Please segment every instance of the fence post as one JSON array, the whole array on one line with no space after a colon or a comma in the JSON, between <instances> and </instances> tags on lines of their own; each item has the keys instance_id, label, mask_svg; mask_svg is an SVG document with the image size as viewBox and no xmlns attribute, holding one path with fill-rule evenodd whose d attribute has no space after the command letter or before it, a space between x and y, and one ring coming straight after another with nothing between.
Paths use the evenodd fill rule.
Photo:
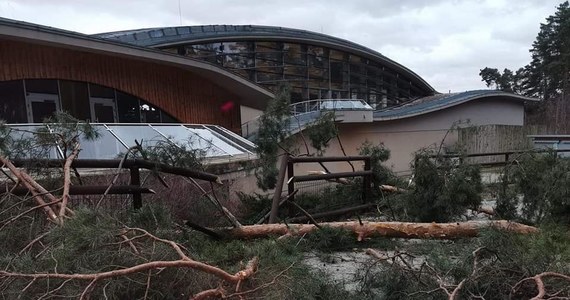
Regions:
<instances>
[{"instance_id":1,"label":"fence post","mask_svg":"<svg viewBox=\"0 0 570 300\"><path fill-rule=\"evenodd\" d=\"M131 185L135 185L140 187L140 172L138 166L132 166L134 167L130 167L130 183ZM133 205L134 209L140 209L142 206L142 194L139 192L134 192L132 193L133 201Z\"/></svg>"},{"instance_id":2,"label":"fence post","mask_svg":"<svg viewBox=\"0 0 570 300\"><path fill-rule=\"evenodd\" d=\"M288 200L289 201L293 202L295 199L294 193L295 187L294 168L294 164L289 158L287 166L287 171L288 195L291 195ZM291 205L287 205L289 206L286 206L287 216L291 215L292 211L291 209Z\"/></svg>"}]
</instances>

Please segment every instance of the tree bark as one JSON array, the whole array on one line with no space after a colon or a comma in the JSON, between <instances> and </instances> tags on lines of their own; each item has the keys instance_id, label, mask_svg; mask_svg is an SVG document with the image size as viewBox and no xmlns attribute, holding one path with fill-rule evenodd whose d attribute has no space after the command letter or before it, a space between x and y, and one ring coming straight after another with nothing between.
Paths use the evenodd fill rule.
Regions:
<instances>
[{"instance_id":1,"label":"tree bark","mask_svg":"<svg viewBox=\"0 0 570 300\"><path fill-rule=\"evenodd\" d=\"M457 223L418 223L396 222L365 222L361 225L358 221L342 222L330 222L318 223L322 228L326 227L342 229L354 232L357 236L357 240L360 241L368 237L380 236L384 237L405 238L436 239L452 239L478 236L481 230L490 227L512 232L524 234L538 233L538 229L534 227L507 221L501 220L499 221L473 221ZM273 235L303 235L314 231L319 228L312 224L263 224L259 225L250 225L239 228L226 228L217 230L219 233L229 238L246 239L267 237Z\"/></svg>"}]
</instances>

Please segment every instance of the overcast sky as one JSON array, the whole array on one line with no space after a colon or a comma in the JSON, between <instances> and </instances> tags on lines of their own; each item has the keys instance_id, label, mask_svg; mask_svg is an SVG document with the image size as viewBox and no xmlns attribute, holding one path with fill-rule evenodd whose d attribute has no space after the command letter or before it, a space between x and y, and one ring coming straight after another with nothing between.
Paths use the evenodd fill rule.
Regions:
<instances>
[{"instance_id":1,"label":"overcast sky","mask_svg":"<svg viewBox=\"0 0 570 300\"><path fill-rule=\"evenodd\" d=\"M96 0L0 0L0 16L89 34L130 29L166 26L216 24L251 24L289 27L319 32L350 40L375 50L407 67L421 76L439 92L457 92L466 90L486 88L478 75L480 69L487 66L491 67L517 69L530 61L529 49L546 17L553 14L561 1L545 0L327 0L259 0Z\"/></svg>"}]
</instances>

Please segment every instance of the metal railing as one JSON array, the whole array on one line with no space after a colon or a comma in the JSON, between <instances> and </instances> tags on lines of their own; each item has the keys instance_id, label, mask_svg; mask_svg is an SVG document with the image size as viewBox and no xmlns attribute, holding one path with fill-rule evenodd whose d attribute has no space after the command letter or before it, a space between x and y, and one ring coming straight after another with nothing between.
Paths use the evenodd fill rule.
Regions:
<instances>
[{"instance_id":1,"label":"metal railing","mask_svg":"<svg viewBox=\"0 0 570 300\"><path fill-rule=\"evenodd\" d=\"M337 111L374 110L372 107L363 100L357 99L318 99L314 100L310 100L294 103L290 105L290 110L293 117L323 111ZM242 132L242 136L249 138L255 135L259 129L259 117L244 123L241 126ZM321 114L316 114L312 117L308 118L303 118L303 121L299 125L299 119L293 120L290 123L295 127L292 129L300 129L299 126L301 127L307 124L312 120L316 119Z\"/></svg>"},{"instance_id":2,"label":"metal railing","mask_svg":"<svg viewBox=\"0 0 570 300\"><path fill-rule=\"evenodd\" d=\"M290 105L292 114L295 115L316 111L329 110L372 110L374 109L363 100L357 99L318 99L316 100L309 100L292 104Z\"/></svg>"}]
</instances>

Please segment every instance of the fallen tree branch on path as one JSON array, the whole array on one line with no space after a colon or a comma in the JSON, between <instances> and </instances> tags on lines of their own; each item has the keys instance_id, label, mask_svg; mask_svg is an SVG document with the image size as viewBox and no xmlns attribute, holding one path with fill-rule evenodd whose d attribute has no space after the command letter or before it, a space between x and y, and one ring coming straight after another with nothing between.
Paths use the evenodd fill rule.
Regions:
<instances>
[{"instance_id":1,"label":"fallen tree branch on path","mask_svg":"<svg viewBox=\"0 0 570 300\"><path fill-rule=\"evenodd\" d=\"M4 271L0 271L0 279L4 280L8 278L25 278L31 280L30 285L40 279L53 279L89 281L79 299L87 299L97 283L99 283L104 280L158 269L171 268L185 268L194 269L217 277L227 283L235 284L238 288L241 283L249 278L256 272L259 261L258 257L253 257L246 265L244 269L233 274L212 265L192 259L185 254L182 246L173 241L160 238L143 229L137 228L124 228L119 235L122 240L116 244L126 243L131 245L133 241L145 238L168 245L171 248L179 255L179 260L162 261L164 260L151 261L128 267L103 272L93 273L77 273L73 274L57 273L25 273ZM126 236L130 233L135 235L131 237Z\"/></svg>"},{"instance_id":2,"label":"fallen tree branch on path","mask_svg":"<svg viewBox=\"0 0 570 300\"><path fill-rule=\"evenodd\" d=\"M525 234L538 233L538 228L518 223L501 220L498 221L472 221L456 223L420 223L398 222L363 222L362 225L357 221L345 222L328 222L318 223L322 228L327 227L347 230L355 233L358 241L375 236L402 238L439 239L452 239L478 236L481 230L488 228L494 228L511 232ZM238 228L227 228L214 230L227 238L245 239L266 237L274 235L301 236L312 232L318 229L314 224L261 224L259 225L249 225Z\"/></svg>"}]
</instances>

